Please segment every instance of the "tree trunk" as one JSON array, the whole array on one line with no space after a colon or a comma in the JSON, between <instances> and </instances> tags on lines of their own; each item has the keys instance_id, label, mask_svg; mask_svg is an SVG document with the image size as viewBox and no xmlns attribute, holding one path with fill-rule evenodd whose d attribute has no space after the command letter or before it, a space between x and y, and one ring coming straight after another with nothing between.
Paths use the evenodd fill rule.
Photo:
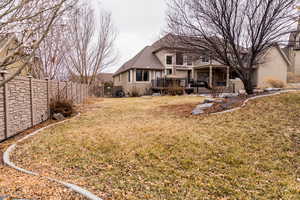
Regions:
<instances>
[{"instance_id":1,"label":"tree trunk","mask_svg":"<svg viewBox=\"0 0 300 200\"><path fill-rule=\"evenodd\" d=\"M246 79L242 79L242 81L244 85L244 87L248 95L250 95L254 93L254 87L253 89L252 79L250 78Z\"/></svg>"}]
</instances>

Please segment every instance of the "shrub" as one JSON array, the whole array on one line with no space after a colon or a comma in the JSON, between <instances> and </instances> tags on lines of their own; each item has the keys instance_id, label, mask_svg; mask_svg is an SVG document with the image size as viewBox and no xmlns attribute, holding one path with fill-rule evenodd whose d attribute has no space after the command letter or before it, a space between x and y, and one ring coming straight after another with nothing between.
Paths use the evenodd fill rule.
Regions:
<instances>
[{"instance_id":1,"label":"shrub","mask_svg":"<svg viewBox=\"0 0 300 200\"><path fill-rule=\"evenodd\" d=\"M139 91L138 91L137 87L134 86L129 94L130 97L140 97Z\"/></svg>"},{"instance_id":2,"label":"shrub","mask_svg":"<svg viewBox=\"0 0 300 200\"><path fill-rule=\"evenodd\" d=\"M283 81L272 78L267 78L265 82L267 85L268 86L275 88L284 88L285 86L285 85Z\"/></svg>"},{"instance_id":3,"label":"shrub","mask_svg":"<svg viewBox=\"0 0 300 200\"><path fill-rule=\"evenodd\" d=\"M290 72L288 72L288 82L291 83L300 83L300 75L295 75L294 73Z\"/></svg>"},{"instance_id":4,"label":"shrub","mask_svg":"<svg viewBox=\"0 0 300 200\"><path fill-rule=\"evenodd\" d=\"M173 96L179 95L183 95L184 93L184 89L180 87L169 87L171 88L167 88L167 94Z\"/></svg>"},{"instance_id":5,"label":"shrub","mask_svg":"<svg viewBox=\"0 0 300 200\"><path fill-rule=\"evenodd\" d=\"M72 100L68 100L63 98L62 99L58 98L54 99L51 99L50 106L50 110L51 116L52 116L57 113L61 113L64 117L71 117L75 112L76 114L75 106Z\"/></svg>"}]
</instances>

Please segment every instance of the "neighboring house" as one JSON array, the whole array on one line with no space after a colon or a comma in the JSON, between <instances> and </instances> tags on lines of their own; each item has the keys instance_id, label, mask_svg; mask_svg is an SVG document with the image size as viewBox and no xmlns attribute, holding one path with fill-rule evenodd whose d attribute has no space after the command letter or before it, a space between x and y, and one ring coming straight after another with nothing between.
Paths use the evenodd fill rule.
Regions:
<instances>
[{"instance_id":1,"label":"neighboring house","mask_svg":"<svg viewBox=\"0 0 300 200\"><path fill-rule=\"evenodd\" d=\"M98 73L96 80L97 78L97 82L98 82L102 85L106 84L107 83L113 83L113 73L100 73L99 75Z\"/></svg>"},{"instance_id":2,"label":"neighboring house","mask_svg":"<svg viewBox=\"0 0 300 200\"><path fill-rule=\"evenodd\" d=\"M113 81L113 73L100 73L96 75L95 80L93 83L94 86L102 86L107 83L112 83ZM72 73L70 73L70 75L69 80L75 82L81 82L82 80L82 78L78 75L76 75ZM86 78L89 80L87 80L89 83L92 77L90 76Z\"/></svg>"},{"instance_id":3,"label":"neighboring house","mask_svg":"<svg viewBox=\"0 0 300 200\"><path fill-rule=\"evenodd\" d=\"M183 46L176 44L169 45L169 37L175 37L169 34L164 37L150 46L146 47L133 58L124 64L114 75L114 86L122 86L125 92L129 94L133 90L138 90L140 94L146 93L155 86L155 80L165 77L170 78L185 79L187 83L194 83L205 82L209 88L217 86L229 89L233 82L237 82L236 79L235 73L230 71L229 67L221 64L210 58L209 54L204 51L200 56L193 53L186 51ZM263 87L264 83L267 78L271 78L283 81L285 84L287 81L287 73L290 63L288 58L281 48L275 45L269 49L264 58L264 64L257 67L253 76L254 81L253 83L255 87ZM183 84L188 87L193 87L193 84Z\"/></svg>"},{"instance_id":4,"label":"neighboring house","mask_svg":"<svg viewBox=\"0 0 300 200\"><path fill-rule=\"evenodd\" d=\"M291 72L295 74L296 75L300 75L300 21L299 19L297 30L293 32L290 35L288 47L284 48L284 52L285 52L290 61L289 72Z\"/></svg>"}]
</instances>

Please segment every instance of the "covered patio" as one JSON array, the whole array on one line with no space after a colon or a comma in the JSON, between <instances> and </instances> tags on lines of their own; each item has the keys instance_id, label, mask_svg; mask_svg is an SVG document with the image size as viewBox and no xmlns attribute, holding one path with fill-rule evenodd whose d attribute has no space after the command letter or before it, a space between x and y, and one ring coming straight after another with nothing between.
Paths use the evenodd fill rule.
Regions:
<instances>
[{"instance_id":1,"label":"covered patio","mask_svg":"<svg viewBox=\"0 0 300 200\"><path fill-rule=\"evenodd\" d=\"M227 89L230 85L230 72L229 67L222 65L203 65L205 66L200 66L193 68L192 73L192 78L196 81L205 82L208 84L209 88L218 87L227 87Z\"/></svg>"}]
</instances>

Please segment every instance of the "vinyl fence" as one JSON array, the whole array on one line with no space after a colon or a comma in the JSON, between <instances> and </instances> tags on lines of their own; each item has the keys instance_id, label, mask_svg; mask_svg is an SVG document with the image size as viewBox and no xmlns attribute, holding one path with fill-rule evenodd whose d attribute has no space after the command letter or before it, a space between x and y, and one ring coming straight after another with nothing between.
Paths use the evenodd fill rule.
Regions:
<instances>
[{"instance_id":1,"label":"vinyl fence","mask_svg":"<svg viewBox=\"0 0 300 200\"><path fill-rule=\"evenodd\" d=\"M87 85L69 82L63 82L48 80L39 80L28 77L17 77L3 86L5 87L0 87L0 142L34 126L49 119L50 113L50 101L59 97L62 97L73 100L77 104L83 103L88 96L88 87ZM1 73L0 79L3 80L7 74Z\"/></svg>"}]
</instances>

